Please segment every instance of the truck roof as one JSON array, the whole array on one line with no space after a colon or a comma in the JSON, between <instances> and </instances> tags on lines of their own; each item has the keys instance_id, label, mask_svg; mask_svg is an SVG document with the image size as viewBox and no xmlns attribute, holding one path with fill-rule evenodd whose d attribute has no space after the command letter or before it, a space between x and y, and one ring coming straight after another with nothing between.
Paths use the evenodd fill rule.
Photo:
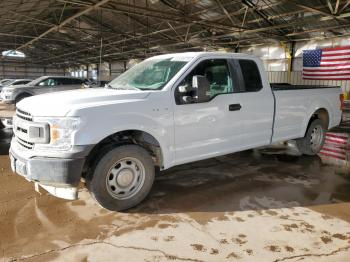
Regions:
<instances>
[{"instance_id":1,"label":"truck roof","mask_svg":"<svg viewBox=\"0 0 350 262\"><path fill-rule=\"evenodd\" d=\"M242 58L256 58L255 56L247 54L242 53L222 52L185 52L181 53L172 53L154 56L149 59L156 58L164 58L171 57L192 59L198 57L203 57L212 55L216 55L224 57Z\"/></svg>"}]
</instances>

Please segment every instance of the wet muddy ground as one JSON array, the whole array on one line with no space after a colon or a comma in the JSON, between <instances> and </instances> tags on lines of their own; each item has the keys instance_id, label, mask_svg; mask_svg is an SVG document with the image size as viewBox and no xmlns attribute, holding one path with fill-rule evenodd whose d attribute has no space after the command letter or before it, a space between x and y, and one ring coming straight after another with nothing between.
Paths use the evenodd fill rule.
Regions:
<instances>
[{"instance_id":1,"label":"wet muddy ground","mask_svg":"<svg viewBox=\"0 0 350 262\"><path fill-rule=\"evenodd\" d=\"M91 198L86 189L82 188L79 201L65 201L51 196L42 190L40 195L34 191L34 185L11 173L7 153L11 132L0 129L0 261L203 261L350 261L350 181L347 175L338 175L334 167L322 165L318 157L293 157L266 155L258 156L249 151L180 166L167 171L157 178L150 196L139 206L126 212L114 213L100 208Z\"/></svg>"}]
</instances>

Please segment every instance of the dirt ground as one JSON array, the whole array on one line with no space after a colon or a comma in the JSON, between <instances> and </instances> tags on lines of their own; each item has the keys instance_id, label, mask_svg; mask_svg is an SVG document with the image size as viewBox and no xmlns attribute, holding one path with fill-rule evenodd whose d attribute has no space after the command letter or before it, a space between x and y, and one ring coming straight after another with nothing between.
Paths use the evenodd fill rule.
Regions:
<instances>
[{"instance_id":1,"label":"dirt ground","mask_svg":"<svg viewBox=\"0 0 350 262\"><path fill-rule=\"evenodd\" d=\"M15 106L13 105L9 105L5 104L0 101L0 118L2 118L7 117L5 118L12 117L14 115L15 111Z\"/></svg>"},{"instance_id":2,"label":"dirt ground","mask_svg":"<svg viewBox=\"0 0 350 262\"><path fill-rule=\"evenodd\" d=\"M41 195L35 192L33 184L10 172L8 154L8 143L12 135L10 131L0 131L0 261L203 261L350 261L350 179L345 175L338 175L334 167L322 165L318 157L258 156L249 151L194 163L173 168L157 178L150 196L139 206L126 212L115 213L102 209L94 202L85 188L81 189L79 201L66 201L50 196L43 189Z\"/></svg>"}]
</instances>

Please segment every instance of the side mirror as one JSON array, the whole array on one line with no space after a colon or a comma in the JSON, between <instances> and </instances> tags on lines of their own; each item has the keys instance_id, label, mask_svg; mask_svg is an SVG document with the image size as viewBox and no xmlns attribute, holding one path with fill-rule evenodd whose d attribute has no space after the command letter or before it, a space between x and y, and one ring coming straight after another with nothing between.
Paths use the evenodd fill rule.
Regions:
<instances>
[{"instance_id":1,"label":"side mirror","mask_svg":"<svg viewBox=\"0 0 350 262\"><path fill-rule=\"evenodd\" d=\"M197 75L192 77L192 86L195 90L195 93L197 97L197 102L207 102L209 101L211 97L210 84L206 77L204 76Z\"/></svg>"},{"instance_id":2,"label":"side mirror","mask_svg":"<svg viewBox=\"0 0 350 262\"><path fill-rule=\"evenodd\" d=\"M186 104L200 102L207 102L210 100L211 96L210 88L210 84L206 77L198 75L192 77L192 86L187 84L182 85L178 87L178 98L180 102Z\"/></svg>"}]
</instances>

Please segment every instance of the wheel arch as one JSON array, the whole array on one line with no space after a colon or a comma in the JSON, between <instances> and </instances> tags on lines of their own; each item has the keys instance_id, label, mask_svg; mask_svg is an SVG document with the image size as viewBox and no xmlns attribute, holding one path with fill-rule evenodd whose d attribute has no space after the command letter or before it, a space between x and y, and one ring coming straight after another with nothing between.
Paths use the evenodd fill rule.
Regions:
<instances>
[{"instance_id":1,"label":"wheel arch","mask_svg":"<svg viewBox=\"0 0 350 262\"><path fill-rule=\"evenodd\" d=\"M163 155L164 151L162 150L160 142L153 135L146 131L134 129L129 129L127 130L119 131L108 136L104 138L93 147L86 158L84 169L84 176L91 170L99 157L104 151L108 150L117 146L131 144L139 145L148 151L153 159L154 163L157 168L162 169L164 164L164 157Z\"/></svg>"},{"instance_id":2,"label":"wheel arch","mask_svg":"<svg viewBox=\"0 0 350 262\"><path fill-rule=\"evenodd\" d=\"M326 130L328 129L329 125L330 118L329 113L327 109L323 107L316 109L309 117L309 119L305 129L304 134L305 135L309 127L313 120L317 119L321 120Z\"/></svg>"},{"instance_id":3,"label":"wheel arch","mask_svg":"<svg viewBox=\"0 0 350 262\"><path fill-rule=\"evenodd\" d=\"M20 97L24 97L22 96L29 97L34 95L29 92L25 91L23 92L21 92L16 95L15 100L16 100Z\"/></svg>"}]
</instances>

